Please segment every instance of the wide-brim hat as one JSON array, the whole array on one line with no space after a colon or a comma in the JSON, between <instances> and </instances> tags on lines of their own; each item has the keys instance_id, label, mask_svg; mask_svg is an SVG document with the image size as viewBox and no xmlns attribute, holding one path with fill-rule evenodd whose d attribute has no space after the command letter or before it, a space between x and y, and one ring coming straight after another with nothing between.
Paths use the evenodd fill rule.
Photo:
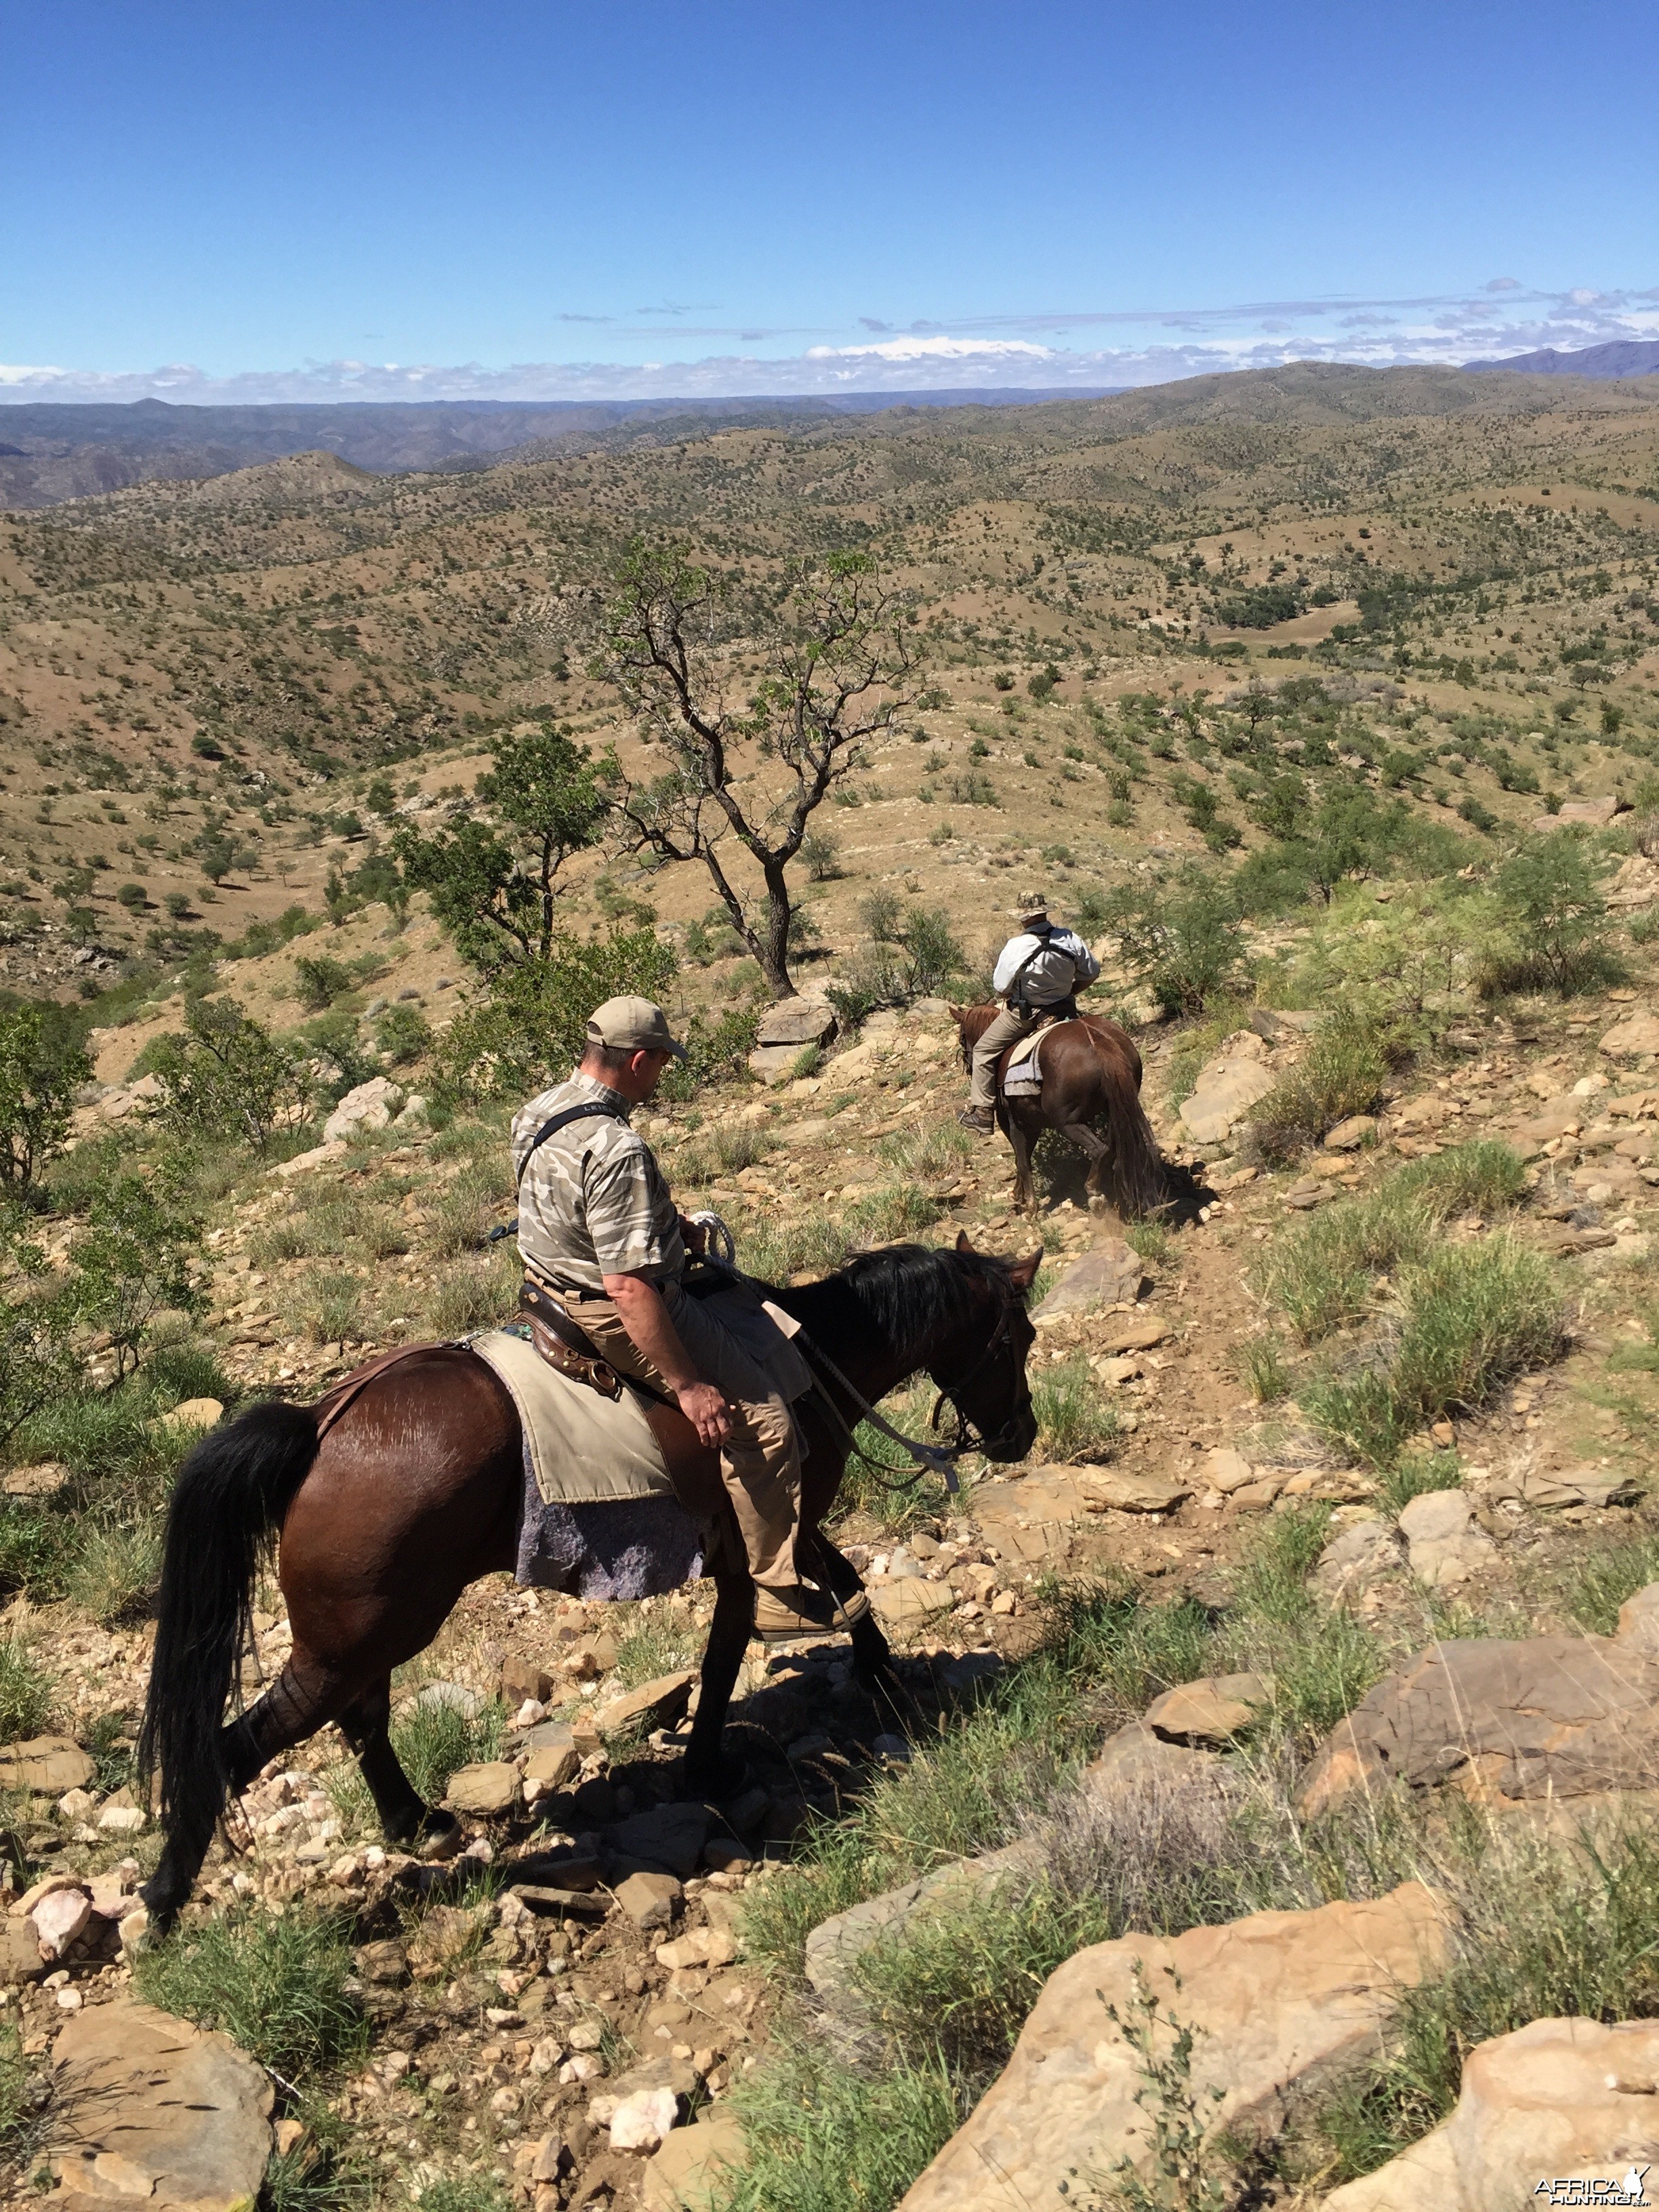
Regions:
<instances>
[{"instance_id":1,"label":"wide-brim hat","mask_svg":"<svg viewBox=\"0 0 1659 2212\"><path fill-rule=\"evenodd\" d=\"M683 1060L688 1057L685 1047L673 1037L665 1012L659 1006L640 996L624 995L608 1000L594 1011L586 1025L586 1044L621 1051L669 1052Z\"/></svg>"}]
</instances>

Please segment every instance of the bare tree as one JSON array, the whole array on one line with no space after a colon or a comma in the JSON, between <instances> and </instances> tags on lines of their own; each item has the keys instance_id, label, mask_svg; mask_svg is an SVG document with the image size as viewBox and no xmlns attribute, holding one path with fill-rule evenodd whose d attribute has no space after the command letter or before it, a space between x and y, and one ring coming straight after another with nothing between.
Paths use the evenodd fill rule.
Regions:
<instances>
[{"instance_id":1,"label":"bare tree","mask_svg":"<svg viewBox=\"0 0 1659 2212\"><path fill-rule=\"evenodd\" d=\"M616 590L591 639L590 672L613 685L643 734L664 748L671 765L663 775L637 783L611 762L607 799L629 848L668 861L702 860L741 939L758 963L775 999L795 995L787 961L792 899L787 871L800 850L811 815L833 789L865 766L871 743L889 732L918 694L920 671L913 611L864 555L840 554L793 566L766 599L747 599L690 561L681 550L635 544L619 566ZM734 838L758 867L764 893L754 902L734 883L726 863Z\"/></svg>"}]
</instances>

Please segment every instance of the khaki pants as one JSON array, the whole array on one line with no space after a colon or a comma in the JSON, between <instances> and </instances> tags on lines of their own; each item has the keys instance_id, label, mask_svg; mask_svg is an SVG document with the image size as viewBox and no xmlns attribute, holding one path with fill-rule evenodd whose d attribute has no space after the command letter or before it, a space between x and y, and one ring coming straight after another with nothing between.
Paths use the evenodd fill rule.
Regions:
<instances>
[{"instance_id":1,"label":"khaki pants","mask_svg":"<svg viewBox=\"0 0 1659 2212\"><path fill-rule=\"evenodd\" d=\"M969 1103L975 1108L994 1109L996 1099L996 1070L1000 1055L1009 1046L1028 1035L1038 1018L1035 1012L1028 1014L1006 1008L994 1018L973 1050Z\"/></svg>"},{"instance_id":2,"label":"khaki pants","mask_svg":"<svg viewBox=\"0 0 1659 2212\"><path fill-rule=\"evenodd\" d=\"M732 1291L694 1300L675 1282L659 1285L671 1319L700 1378L720 1387L731 1408L732 1433L720 1452L721 1474L738 1522L752 1578L761 1588L789 1589L799 1583L793 1552L800 1494L800 1443L788 1402L747 1348L720 1322L719 1308ZM557 1293L573 1320L616 1370L665 1392L663 1379L634 1345L612 1301Z\"/></svg>"}]
</instances>

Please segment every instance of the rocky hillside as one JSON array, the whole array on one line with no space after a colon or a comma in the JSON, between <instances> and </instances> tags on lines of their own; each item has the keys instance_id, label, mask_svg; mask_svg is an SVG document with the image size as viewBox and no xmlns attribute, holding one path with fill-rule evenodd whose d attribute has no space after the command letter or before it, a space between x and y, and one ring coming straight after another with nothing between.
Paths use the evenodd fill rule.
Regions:
<instances>
[{"instance_id":1,"label":"rocky hillside","mask_svg":"<svg viewBox=\"0 0 1659 2212\"><path fill-rule=\"evenodd\" d=\"M388 487L307 462L6 525L10 940L0 1036L7 1211L0 1370L0 2174L70 2212L149 2194L157 2204L753 2212L1322 2203L1504 2203L1509 2180L1654 2163L1652 2102L1656 1275L1659 1129L1650 414L1631 402L1384 415L1379 395L1290 379L1140 409L757 434ZM802 1280L895 1240L1043 1252L1030 1370L1040 1437L1025 1465L965 1465L963 1493L849 1480L836 1526L901 1655L907 1715L872 1705L834 1640L748 1657L734 1723L749 1778L718 1804L678 1795L708 1595L587 1606L490 1577L394 1681L393 1741L417 1789L461 1822L455 1855L434 1863L389 1848L342 1738L326 1729L248 1790L177 1933L159 1942L137 1897L160 1845L133 1765L167 1489L189 1438L266 1394L307 1401L380 1349L489 1327L516 1290L502 1066L546 1066L564 1003L550 986L529 1026L389 861L395 835L495 818L474 779L553 722L652 764L599 684L559 661L538 607L623 516L692 514L715 555L766 564L859 526L916 586L935 688L825 809L781 1019L693 862L647 877L605 841L572 861L565 960L623 933L700 1041L692 1077L638 1116L684 1203L714 1206L756 1274ZM1095 939L1105 970L1094 1000L1135 1036L1171 1203L1139 1222L1086 1199L1078 1158L1046 1139L1035 1216L1015 1212L1008 1150L956 1125L964 1085L951 1014L1034 878ZM242 1686L253 1695L291 1649L281 1588L261 1578ZM912 1389L884 1410L919 1431L933 1394Z\"/></svg>"}]
</instances>

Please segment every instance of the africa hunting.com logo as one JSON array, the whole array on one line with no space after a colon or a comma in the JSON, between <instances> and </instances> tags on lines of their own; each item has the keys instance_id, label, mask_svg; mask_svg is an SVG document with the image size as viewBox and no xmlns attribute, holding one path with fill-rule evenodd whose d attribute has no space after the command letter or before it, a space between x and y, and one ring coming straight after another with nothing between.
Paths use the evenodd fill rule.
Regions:
<instances>
[{"instance_id":1,"label":"africa hunting.com logo","mask_svg":"<svg viewBox=\"0 0 1659 2212\"><path fill-rule=\"evenodd\" d=\"M1540 2179L1534 2192L1534 2197L1553 2208L1571 2208L1647 2206L1650 2201L1645 2193L1645 2179L1650 2168L1632 2165L1620 2179L1583 2175L1572 2177Z\"/></svg>"}]
</instances>

